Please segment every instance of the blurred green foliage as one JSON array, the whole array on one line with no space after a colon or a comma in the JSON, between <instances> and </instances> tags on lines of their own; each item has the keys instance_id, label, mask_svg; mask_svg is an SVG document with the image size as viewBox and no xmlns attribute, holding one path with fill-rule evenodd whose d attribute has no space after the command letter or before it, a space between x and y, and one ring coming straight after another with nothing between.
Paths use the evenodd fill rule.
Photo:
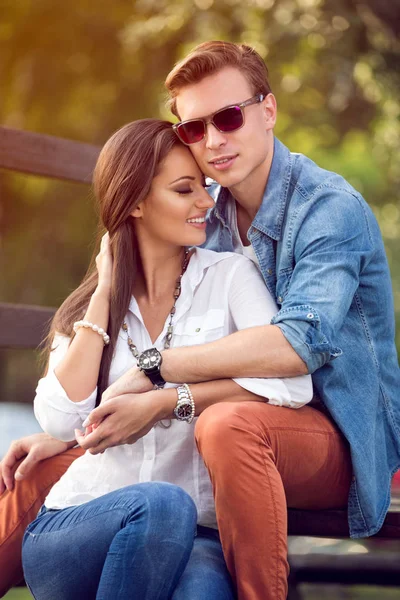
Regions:
<instances>
[{"instance_id":1,"label":"blurred green foliage","mask_svg":"<svg viewBox=\"0 0 400 600\"><path fill-rule=\"evenodd\" d=\"M400 208L398 194L400 179L400 137L399 4L386 0L130 0L65 2L57 0L0 0L0 123L7 126L100 144L116 129L132 119L151 116L170 117L164 103L163 80L175 62L196 44L208 39L240 40L255 46L269 66L272 87L278 99L279 115L276 133L291 150L305 153L325 167L343 174L363 194L376 213L383 232L392 273L398 322L400 318ZM4 301L57 305L77 285L85 270L91 250L96 218L89 188L0 170L1 281L0 299Z\"/></svg>"}]
</instances>

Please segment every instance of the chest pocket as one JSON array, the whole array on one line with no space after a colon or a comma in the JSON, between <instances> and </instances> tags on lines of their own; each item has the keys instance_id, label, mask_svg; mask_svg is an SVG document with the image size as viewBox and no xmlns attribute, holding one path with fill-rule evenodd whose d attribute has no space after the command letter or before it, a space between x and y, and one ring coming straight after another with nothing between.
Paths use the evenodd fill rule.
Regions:
<instances>
[{"instance_id":1,"label":"chest pocket","mask_svg":"<svg viewBox=\"0 0 400 600\"><path fill-rule=\"evenodd\" d=\"M197 345L217 340L224 336L225 311L221 309L212 309L202 315L189 317L176 324L173 335L173 346L182 346Z\"/></svg>"},{"instance_id":2,"label":"chest pocket","mask_svg":"<svg viewBox=\"0 0 400 600\"><path fill-rule=\"evenodd\" d=\"M287 295L289 288L293 271L289 269L279 273L276 286L276 301L280 308L283 303Z\"/></svg>"}]
</instances>

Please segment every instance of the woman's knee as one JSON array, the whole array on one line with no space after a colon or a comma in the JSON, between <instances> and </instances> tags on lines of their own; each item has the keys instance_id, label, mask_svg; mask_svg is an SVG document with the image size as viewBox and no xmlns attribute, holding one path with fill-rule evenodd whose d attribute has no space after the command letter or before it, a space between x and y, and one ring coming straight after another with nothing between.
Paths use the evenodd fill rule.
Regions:
<instances>
[{"instance_id":1,"label":"woman's knee","mask_svg":"<svg viewBox=\"0 0 400 600\"><path fill-rule=\"evenodd\" d=\"M147 482L134 485L133 488L142 496L142 510L149 527L163 535L168 531L168 535L185 535L194 536L197 522L197 511L196 506L192 498L183 489L176 485L165 482Z\"/></svg>"}]
</instances>

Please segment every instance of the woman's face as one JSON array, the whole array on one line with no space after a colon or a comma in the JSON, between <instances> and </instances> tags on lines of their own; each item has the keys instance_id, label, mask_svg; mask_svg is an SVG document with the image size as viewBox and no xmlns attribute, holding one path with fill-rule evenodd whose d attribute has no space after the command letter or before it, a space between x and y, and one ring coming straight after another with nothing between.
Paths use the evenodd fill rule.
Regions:
<instances>
[{"instance_id":1,"label":"woman's face","mask_svg":"<svg viewBox=\"0 0 400 600\"><path fill-rule=\"evenodd\" d=\"M137 233L141 230L147 234L154 243L158 241L180 246L192 246L201 245L206 240L206 231L205 216L208 209L214 206L214 202L205 189L205 179L188 149L182 146L175 146L160 165L159 172L153 180L149 196L133 211L132 216L136 217Z\"/></svg>"}]
</instances>

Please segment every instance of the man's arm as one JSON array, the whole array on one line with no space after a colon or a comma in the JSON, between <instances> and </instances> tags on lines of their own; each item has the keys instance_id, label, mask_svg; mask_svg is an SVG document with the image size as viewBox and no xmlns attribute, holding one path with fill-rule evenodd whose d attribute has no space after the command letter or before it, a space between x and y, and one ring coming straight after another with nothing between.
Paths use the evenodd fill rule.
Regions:
<instances>
[{"instance_id":1,"label":"man's arm","mask_svg":"<svg viewBox=\"0 0 400 600\"><path fill-rule=\"evenodd\" d=\"M164 352L161 373L165 380L175 383L208 381L218 379L240 377L290 377L307 374L307 369L306 365L289 343L278 326L266 325L242 330L216 341L206 344L192 347L174 348Z\"/></svg>"}]
</instances>

